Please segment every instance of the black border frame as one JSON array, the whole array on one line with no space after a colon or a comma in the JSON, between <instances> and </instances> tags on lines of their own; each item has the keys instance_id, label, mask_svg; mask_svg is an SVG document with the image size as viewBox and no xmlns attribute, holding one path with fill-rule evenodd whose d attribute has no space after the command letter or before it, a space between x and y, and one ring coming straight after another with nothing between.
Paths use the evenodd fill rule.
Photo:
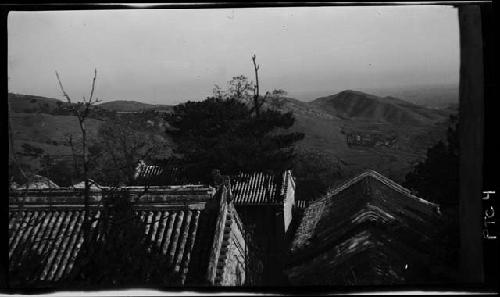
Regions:
<instances>
[{"instance_id":1,"label":"black border frame","mask_svg":"<svg viewBox=\"0 0 500 297\"><path fill-rule=\"evenodd\" d=\"M0 4L1 28L1 50L4 55L0 63L2 68L0 86L5 99L2 100L3 110L7 112L7 55L7 17L9 11L72 10L121 9L198 9L274 7L327 6L346 6L425 5L452 5L459 8L471 3L480 7L482 31L483 57L482 70L484 74L484 80L482 86L475 86L483 89L484 101L467 103L480 106L473 116L469 110L464 109L464 100L462 96L462 85L460 89L460 107L462 117L471 118L479 117L479 121L470 127L470 133L460 134L461 140L466 146L475 141L473 137L480 141L469 148L475 153L468 153L466 165L461 158L461 178L472 180L476 179L476 184L472 190L461 183L461 197L471 193L475 198L468 198L475 206L476 213L483 192L476 191L479 183L482 190L496 190L494 175L497 148L494 133L495 124L493 115L495 102L493 98L495 87L492 63L493 59L493 16L492 3L488 1L464 1L394 2L373 3L365 2L303 2L191 2L163 4L161 3L137 7L127 3L119 4L83 4L61 3L39 4ZM169 288L166 292L159 288L161 292L169 293L184 292L214 293L219 292L223 293L233 292L293 294L302 295L316 294L321 295L334 293L379 292L431 291L436 292L498 292L498 255L498 239L493 241L483 240L482 245L483 251L476 257L484 268L484 281L468 281L464 278L463 283L454 285L419 285L348 287L265 287L213 288L193 287ZM15 290L7 288L8 280L8 241L2 245L2 254L6 256L0 258L0 291L11 293L34 294L59 292L57 290L38 290L33 289ZM3 226L8 226L8 203L7 194L4 199L5 207L0 207L0 217L5 219ZM3 139L7 139L7 114L0 123ZM8 228L0 228L4 233L0 235L3 241L8 237ZM460 81L461 86L463 78L461 72ZM464 47L461 41L461 53ZM6 183L3 189L9 189ZM480 219L482 213L476 214ZM474 164L480 164L479 169ZM464 63L461 55L461 64ZM5 156L4 163L8 162ZM461 225L468 223L464 221Z\"/></svg>"}]
</instances>

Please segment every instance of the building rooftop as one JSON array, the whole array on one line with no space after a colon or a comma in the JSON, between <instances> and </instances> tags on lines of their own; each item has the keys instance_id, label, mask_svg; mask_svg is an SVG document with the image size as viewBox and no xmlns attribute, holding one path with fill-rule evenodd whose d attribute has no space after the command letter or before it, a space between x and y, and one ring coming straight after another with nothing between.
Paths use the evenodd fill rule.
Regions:
<instances>
[{"instance_id":1,"label":"building rooftop","mask_svg":"<svg viewBox=\"0 0 500 297\"><path fill-rule=\"evenodd\" d=\"M259 172L251 173L241 173L231 178L231 189L235 205L246 205L273 204L282 203L288 189L288 183L285 181L289 178L292 179L292 183L294 186L293 178L290 170L287 170L282 173L277 175L276 174Z\"/></svg>"},{"instance_id":2,"label":"building rooftop","mask_svg":"<svg viewBox=\"0 0 500 297\"><path fill-rule=\"evenodd\" d=\"M230 177L232 196L236 205L248 205L271 204L282 203L289 186L286 180L291 178L293 187L295 184L291 171L290 169L278 174L261 172L241 173ZM142 160L136 168L135 177L138 184L145 181L149 184L170 184L180 182L184 183L188 180L182 174L181 170L177 168L164 168L154 165L146 165Z\"/></svg>"},{"instance_id":3,"label":"building rooftop","mask_svg":"<svg viewBox=\"0 0 500 297\"><path fill-rule=\"evenodd\" d=\"M81 189L61 188L46 190L11 190L9 197L9 271L14 271L23 265L23 278L49 286L55 286L69 277L74 271L83 241L83 233L82 226L85 213ZM142 187L127 187L135 213L144 224L144 239L158 248L171 264L169 273L176 275L182 284L208 284L207 278L210 260L215 254L211 247L216 236L222 238L222 229L214 227L218 218L221 198L213 187L193 186L150 187L145 193ZM89 211L93 221L90 232L102 232L99 219L103 216L103 203L102 196L105 191L91 191ZM32 260L34 254L38 260L36 265L24 265ZM235 210L228 214L229 219L237 215ZM216 268L212 268L214 276Z\"/></svg>"},{"instance_id":4,"label":"building rooftop","mask_svg":"<svg viewBox=\"0 0 500 297\"><path fill-rule=\"evenodd\" d=\"M429 263L429 256L436 225L440 223L439 206L411 194L409 190L374 171L368 170L346 182L342 185L329 191L321 198L313 202L307 207L290 248L290 255L287 273L291 282L296 285L347 284L387 284L403 282L408 275L405 265L409 265L413 269Z\"/></svg>"}]
</instances>

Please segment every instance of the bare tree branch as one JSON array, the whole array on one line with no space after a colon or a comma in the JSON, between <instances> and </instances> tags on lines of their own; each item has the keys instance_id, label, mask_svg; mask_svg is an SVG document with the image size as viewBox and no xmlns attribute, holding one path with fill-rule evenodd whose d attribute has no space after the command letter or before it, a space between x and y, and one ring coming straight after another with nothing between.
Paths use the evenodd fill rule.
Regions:
<instances>
[{"instance_id":1,"label":"bare tree branch","mask_svg":"<svg viewBox=\"0 0 500 297\"><path fill-rule=\"evenodd\" d=\"M93 104L92 99L94 94L96 77L97 75L97 70L95 69L91 88L90 97L88 101L83 97L83 102L77 102L76 106L72 104L71 97L67 93L64 88L60 78L59 73L55 70L56 77L60 88L62 92L64 97L70 105L70 107L74 114L78 119L80 128L82 135L82 147L83 161L84 187L84 206L86 214L84 218L84 242L88 242L88 237L90 233L89 217L89 204L90 200L89 195L89 190L90 186L88 178L89 166L89 162L87 148L87 134L85 122L88 116L90 109L91 105ZM80 109L83 107L83 110Z\"/></svg>"},{"instance_id":2,"label":"bare tree branch","mask_svg":"<svg viewBox=\"0 0 500 297\"><path fill-rule=\"evenodd\" d=\"M63 95L70 104L72 103L71 100L70 96L67 93L64 89L63 85L60 79L60 77L57 71L55 71L55 74L58 81L59 86L63 94Z\"/></svg>"},{"instance_id":3,"label":"bare tree branch","mask_svg":"<svg viewBox=\"0 0 500 297\"><path fill-rule=\"evenodd\" d=\"M92 103L92 101L94 93L95 85L97 74L97 69L94 69L94 76L93 78L91 90L89 100L89 101L87 102Z\"/></svg>"},{"instance_id":4,"label":"bare tree branch","mask_svg":"<svg viewBox=\"0 0 500 297\"><path fill-rule=\"evenodd\" d=\"M258 71L260 68L260 64L259 66L256 62L256 56L255 53L252 57L252 61L254 66L255 79L254 98L254 105L252 109L253 112L254 110L256 115L259 115L261 106L263 105L264 101L264 99L260 100L259 95L259 86Z\"/></svg>"}]
</instances>

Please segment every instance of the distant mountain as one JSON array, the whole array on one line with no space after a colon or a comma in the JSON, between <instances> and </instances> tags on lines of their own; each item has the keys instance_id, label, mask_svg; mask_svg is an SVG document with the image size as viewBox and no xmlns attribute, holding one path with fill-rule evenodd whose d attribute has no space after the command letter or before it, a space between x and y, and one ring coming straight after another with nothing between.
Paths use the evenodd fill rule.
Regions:
<instances>
[{"instance_id":1,"label":"distant mountain","mask_svg":"<svg viewBox=\"0 0 500 297\"><path fill-rule=\"evenodd\" d=\"M426 150L446 135L448 116L457 112L452 109L437 110L420 106L392 97L380 97L357 91L347 90L334 95L319 98L310 102L305 102L290 98L274 98L267 101L266 105L276 108L283 112L293 112L295 119L292 131L305 133L305 138L297 144L297 150L299 154L323 154L333 161L327 166L340 168L343 177L333 182L338 183L366 169L374 169L399 182L403 181L406 173L414 166L416 162L425 158ZM357 136L386 139L394 136L396 140L392 145L349 145L347 140L348 136Z\"/></svg>"},{"instance_id":2,"label":"distant mountain","mask_svg":"<svg viewBox=\"0 0 500 297\"><path fill-rule=\"evenodd\" d=\"M424 85L417 85L390 87L384 87L370 88L360 87L356 90L382 97L393 96L412 103L430 108L444 108L450 104L458 103L459 88L457 84L437 84L431 85L428 84ZM333 87L333 89L327 90L322 90L290 91L289 95L302 101L309 102L317 98L329 96L342 90Z\"/></svg>"},{"instance_id":3,"label":"distant mountain","mask_svg":"<svg viewBox=\"0 0 500 297\"><path fill-rule=\"evenodd\" d=\"M101 108L112 111L121 112L137 112L149 110L159 110L168 111L172 109L172 106L166 105L159 105L149 104L141 102L135 101L117 100L115 101L104 102L98 105Z\"/></svg>"},{"instance_id":4,"label":"distant mountain","mask_svg":"<svg viewBox=\"0 0 500 297\"><path fill-rule=\"evenodd\" d=\"M28 95L9 93L8 98L9 104L12 112L21 113L45 113L50 114L54 112L59 106L68 104L67 102L58 99L32 95ZM121 100L117 100L115 101L108 101L95 105L98 107L108 111L125 112L137 112L149 110L170 111L174 108L169 105L159 105L143 103L144 102Z\"/></svg>"},{"instance_id":5,"label":"distant mountain","mask_svg":"<svg viewBox=\"0 0 500 297\"><path fill-rule=\"evenodd\" d=\"M393 96L415 104L432 108L444 108L451 104L458 104L459 98L459 88L458 84L443 84L439 85L420 85L389 88L372 88L362 89L362 91L379 96Z\"/></svg>"},{"instance_id":6,"label":"distant mountain","mask_svg":"<svg viewBox=\"0 0 500 297\"><path fill-rule=\"evenodd\" d=\"M380 97L358 91L346 90L335 95L319 98L310 103L329 113L344 119L368 121L383 123L390 123L396 125L425 125L441 121L446 119L446 113L439 110L426 108L394 97Z\"/></svg>"}]
</instances>

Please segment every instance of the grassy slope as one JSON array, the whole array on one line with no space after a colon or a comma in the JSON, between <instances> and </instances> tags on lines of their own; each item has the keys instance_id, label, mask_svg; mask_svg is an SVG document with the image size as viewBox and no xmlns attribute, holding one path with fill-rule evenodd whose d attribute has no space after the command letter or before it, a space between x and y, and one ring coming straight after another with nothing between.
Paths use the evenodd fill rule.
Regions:
<instances>
[{"instance_id":1,"label":"grassy slope","mask_svg":"<svg viewBox=\"0 0 500 297\"><path fill-rule=\"evenodd\" d=\"M135 112L149 110L153 109L160 110L169 110L173 107L166 105L156 105L139 102L135 101L130 101L118 100L114 101L104 102L98 105L101 108L112 111L123 112Z\"/></svg>"},{"instance_id":2,"label":"grassy slope","mask_svg":"<svg viewBox=\"0 0 500 297\"><path fill-rule=\"evenodd\" d=\"M342 171L344 180L365 169L370 168L378 171L397 181L401 181L414 164L425 157L426 149L445 136L446 124L436 124L446 119L446 113L436 112L390 98L379 99L380 102L369 102L373 106L364 112L364 117L355 116L349 117L356 108L347 106L351 112L344 112L339 115L337 109L329 107L324 103L318 104L321 100L314 102L308 103L289 98L272 99L269 104L284 111L293 111L296 121L291 130L305 133L305 139L298 143L297 148L298 152L320 152L328 155ZM21 146L25 143L41 148L48 154L70 154L71 150L66 141L69 134L80 136L78 124L76 118L72 116L53 115L42 113L12 113L12 119L13 131L16 143L16 151L22 152ZM371 148L367 147L348 147L345 140L345 135L341 134L342 129L358 131L393 132L398 135L398 142L391 148L382 147ZM374 103L393 105L403 106L403 116L387 118L378 122L372 119L391 113L384 113L383 108ZM14 105L14 109L32 105L31 98L14 98L10 95L8 99L16 99L21 101L8 100ZM88 119L90 137L95 136L98 126L103 122L95 119ZM412 120L401 126L402 121L406 120L407 112L411 114ZM49 104L57 105L55 99L49 99ZM138 104L132 103L133 106L153 106L146 104ZM412 125L414 119L419 119L419 125ZM332 181L333 185L339 183L343 180ZM118 107L125 105L119 102ZM432 119L427 121L421 120L427 118ZM394 119L398 120L394 123L390 121Z\"/></svg>"},{"instance_id":3,"label":"grassy slope","mask_svg":"<svg viewBox=\"0 0 500 297\"><path fill-rule=\"evenodd\" d=\"M71 155L71 147L67 141L69 135L73 135L73 139L81 139L81 134L78 121L74 116L53 115L42 113L11 113L12 128L15 144L15 149L17 153L23 153L23 144L28 144L35 147L43 149L45 155ZM89 118L86 122L89 140L92 141L96 136L97 130L102 121ZM39 166L39 159L21 155L20 159L23 163L30 164L30 167L36 170Z\"/></svg>"},{"instance_id":4,"label":"grassy slope","mask_svg":"<svg viewBox=\"0 0 500 297\"><path fill-rule=\"evenodd\" d=\"M372 102L371 114L367 111L364 117L355 116L350 118L346 113L338 115L338 110L322 104L301 102L293 99L276 99L273 105L277 106L284 111L293 111L296 119L292 130L305 133L305 138L297 146L298 152L316 152L327 153L336 163L331 166L341 166L343 178L332 182L333 186L368 168L373 169L401 183L406 173L413 167L416 162L425 158L427 148L444 137L447 125L441 122L446 121L447 113L436 112L416 106L411 106L411 111L419 115L401 125L402 119L407 120L403 117L389 117L378 122L373 119L377 116L384 115L383 104L402 104L395 99L380 100L379 102ZM379 132L386 133L392 132L397 134L399 140L391 147L350 147L346 145L345 136L341 133L342 129L346 130ZM419 118L418 125L413 124L416 118ZM394 123L390 122L394 119L398 120Z\"/></svg>"},{"instance_id":5,"label":"grassy slope","mask_svg":"<svg viewBox=\"0 0 500 297\"><path fill-rule=\"evenodd\" d=\"M410 126L417 125L427 125L442 120L444 115L442 111L438 110L430 109L417 105L392 97L380 97L356 91L344 91L335 95L319 98L310 103L330 113L346 119L352 119L367 120L375 122L385 122L397 125L406 125Z\"/></svg>"},{"instance_id":6,"label":"grassy slope","mask_svg":"<svg viewBox=\"0 0 500 297\"><path fill-rule=\"evenodd\" d=\"M8 96L8 101L12 112L20 113L24 113L41 112L48 113L52 111L57 108L58 102L62 103L62 101L57 99L38 96L32 95L23 95L19 94L9 93Z\"/></svg>"}]
</instances>

